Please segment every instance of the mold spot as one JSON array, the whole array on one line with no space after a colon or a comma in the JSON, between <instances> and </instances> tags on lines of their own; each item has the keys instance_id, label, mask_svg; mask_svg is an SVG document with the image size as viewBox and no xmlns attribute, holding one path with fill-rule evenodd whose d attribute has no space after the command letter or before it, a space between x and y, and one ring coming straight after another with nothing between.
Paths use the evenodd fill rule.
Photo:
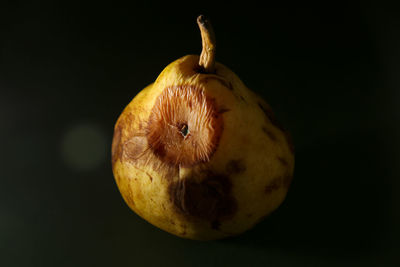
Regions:
<instances>
[{"instance_id":1,"label":"mold spot","mask_svg":"<svg viewBox=\"0 0 400 267\"><path fill-rule=\"evenodd\" d=\"M230 218L237 212L237 205L236 201L231 194L232 185L228 177L210 172L208 171L201 174L196 174L171 183L168 189L171 201L178 212L190 218L200 219L212 222Z\"/></svg>"},{"instance_id":2,"label":"mold spot","mask_svg":"<svg viewBox=\"0 0 400 267\"><path fill-rule=\"evenodd\" d=\"M271 181L265 188L265 193L268 194L272 193L273 191L278 190L281 186L282 179L279 177L280 178L276 178Z\"/></svg>"},{"instance_id":3,"label":"mold spot","mask_svg":"<svg viewBox=\"0 0 400 267\"><path fill-rule=\"evenodd\" d=\"M227 163L226 168L226 170L228 174L236 174L244 172L246 169L246 168L245 164L243 160L231 160Z\"/></svg>"}]
</instances>

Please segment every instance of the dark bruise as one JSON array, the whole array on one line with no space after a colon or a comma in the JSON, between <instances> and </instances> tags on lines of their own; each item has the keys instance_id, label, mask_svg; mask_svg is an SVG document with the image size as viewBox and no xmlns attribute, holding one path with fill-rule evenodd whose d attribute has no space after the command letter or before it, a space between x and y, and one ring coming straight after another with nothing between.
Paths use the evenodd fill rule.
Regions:
<instances>
[{"instance_id":1,"label":"dark bruise","mask_svg":"<svg viewBox=\"0 0 400 267\"><path fill-rule=\"evenodd\" d=\"M220 109L219 109L218 113L221 114L225 113L226 112L230 111L230 109L226 108L222 108Z\"/></svg>"},{"instance_id":2,"label":"dark bruise","mask_svg":"<svg viewBox=\"0 0 400 267\"><path fill-rule=\"evenodd\" d=\"M236 174L244 172L246 169L246 168L245 164L243 160L231 160L227 163L226 168L226 170L228 174Z\"/></svg>"},{"instance_id":3,"label":"dark bruise","mask_svg":"<svg viewBox=\"0 0 400 267\"><path fill-rule=\"evenodd\" d=\"M146 171L146 173L152 183L153 180L153 177L148 173Z\"/></svg>"},{"instance_id":4,"label":"dark bruise","mask_svg":"<svg viewBox=\"0 0 400 267\"><path fill-rule=\"evenodd\" d=\"M204 173L193 176L187 177L178 181L172 182L169 186L168 190L170 198L177 211L188 218L205 220L210 222L212 227L215 226L215 221L218 221L231 218L237 212L237 203L235 199L232 195L232 185L228 177L208 171Z\"/></svg>"},{"instance_id":5,"label":"dark bruise","mask_svg":"<svg viewBox=\"0 0 400 267\"><path fill-rule=\"evenodd\" d=\"M258 105L260 109L261 109L272 124L279 129L283 131L285 131L284 127L283 126L276 118L272 110L268 107L267 107L263 104L259 102L258 101Z\"/></svg>"},{"instance_id":6,"label":"dark bruise","mask_svg":"<svg viewBox=\"0 0 400 267\"><path fill-rule=\"evenodd\" d=\"M262 130L269 138L270 139L274 142L277 142L277 138L275 134L265 127L262 127Z\"/></svg>"},{"instance_id":7,"label":"dark bruise","mask_svg":"<svg viewBox=\"0 0 400 267\"><path fill-rule=\"evenodd\" d=\"M215 75L211 76L207 76L204 80L205 84L206 83L211 80L215 80L217 81L223 86L227 88L232 91L234 90L233 86L231 82L227 81L221 77L217 76L213 76Z\"/></svg>"},{"instance_id":8,"label":"dark bruise","mask_svg":"<svg viewBox=\"0 0 400 267\"><path fill-rule=\"evenodd\" d=\"M139 136L135 136L123 144L123 148L122 146L124 158L132 162L137 161L146 149L147 143L145 137Z\"/></svg>"},{"instance_id":9,"label":"dark bruise","mask_svg":"<svg viewBox=\"0 0 400 267\"><path fill-rule=\"evenodd\" d=\"M290 150L293 154L295 152L292 138L290 134L276 118L273 112L270 108L259 102L258 101L258 105L260 109L261 109L272 124L283 132L286 140L288 144Z\"/></svg>"},{"instance_id":10,"label":"dark bruise","mask_svg":"<svg viewBox=\"0 0 400 267\"><path fill-rule=\"evenodd\" d=\"M277 158L280 163L281 164L286 167L288 166L288 163L286 159L282 157L278 156L277 157Z\"/></svg>"},{"instance_id":11,"label":"dark bruise","mask_svg":"<svg viewBox=\"0 0 400 267\"><path fill-rule=\"evenodd\" d=\"M283 177L283 185L287 188L289 188L291 184L293 179L293 175L289 173L286 173Z\"/></svg>"},{"instance_id":12,"label":"dark bruise","mask_svg":"<svg viewBox=\"0 0 400 267\"><path fill-rule=\"evenodd\" d=\"M122 151L121 146L121 140L122 130L120 125L118 124L115 129L114 132L112 143L112 165L113 167L118 158L121 158Z\"/></svg>"},{"instance_id":13,"label":"dark bruise","mask_svg":"<svg viewBox=\"0 0 400 267\"><path fill-rule=\"evenodd\" d=\"M265 188L265 193L268 194L269 194L274 191L280 188L281 186L282 180L280 177L278 178L273 179L271 183L268 184Z\"/></svg>"}]
</instances>

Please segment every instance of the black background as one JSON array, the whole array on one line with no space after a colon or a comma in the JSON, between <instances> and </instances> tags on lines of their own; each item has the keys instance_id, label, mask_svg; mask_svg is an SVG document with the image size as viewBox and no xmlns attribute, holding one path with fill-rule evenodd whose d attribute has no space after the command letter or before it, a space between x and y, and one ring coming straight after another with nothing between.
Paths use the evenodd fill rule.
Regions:
<instances>
[{"instance_id":1,"label":"black background","mask_svg":"<svg viewBox=\"0 0 400 267\"><path fill-rule=\"evenodd\" d=\"M400 102L400 11L392 6L366 4L349 6L316 6L312 8L280 8L264 7L246 2L221 6L200 2L174 7L171 3L122 5L112 2L87 4L57 1L46 3L36 1L31 3L2 2L0 10L0 167L0 266L345 266L398 266L400 209L400 166L399 162ZM200 13L207 15L213 23L217 37L218 49L217 60L234 70L249 88L262 95L273 107L277 116L292 133L296 148L296 167L294 180L286 200L276 212L253 229L240 236L220 241L200 242L181 239L155 228L131 212L120 196L113 178L110 161L110 150L113 126L121 111L140 90L153 81L167 64L186 54L198 54L201 50L200 35L195 20Z\"/></svg>"}]
</instances>

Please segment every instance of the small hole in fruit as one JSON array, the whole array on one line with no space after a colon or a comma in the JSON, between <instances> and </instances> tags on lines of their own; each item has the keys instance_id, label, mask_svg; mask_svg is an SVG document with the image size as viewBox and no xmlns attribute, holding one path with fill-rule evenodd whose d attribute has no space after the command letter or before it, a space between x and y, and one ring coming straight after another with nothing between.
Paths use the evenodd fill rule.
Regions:
<instances>
[{"instance_id":1,"label":"small hole in fruit","mask_svg":"<svg viewBox=\"0 0 400 267\"><path fill-rule=\"evenodd\" d=\"M188 125L186 124L181 124L179 128L180 132L185 139L189 133Z\"/></svg>"}]
</instances>

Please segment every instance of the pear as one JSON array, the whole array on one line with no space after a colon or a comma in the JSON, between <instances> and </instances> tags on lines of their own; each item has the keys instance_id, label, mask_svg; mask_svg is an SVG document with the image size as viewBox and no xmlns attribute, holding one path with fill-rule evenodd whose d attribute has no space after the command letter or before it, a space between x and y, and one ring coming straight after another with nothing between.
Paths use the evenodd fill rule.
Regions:
<instances>
[{"instance_id":1,"label":"pear","mask_svg":"<svg viewBox=\"0 0 400 267\"><path fill-rule=\"evenodd\" d=\"M155 226L180 237L198 240L215 240L239 234L251 228L276 209L284 201L292 179L294 167L294 151L288 134L275 119L270 107L266 102L245 86L238 76L225 66L215 61L215 38L210 22L202 15L197 18L202 38L202 51L200 56L194 55L185 56L169 64L161 73L155 81L144 89L126 106L115 125L112 146L112 166L115 179L120 192L126 203L135 213Z\"/></svg>"}]
</instances>

